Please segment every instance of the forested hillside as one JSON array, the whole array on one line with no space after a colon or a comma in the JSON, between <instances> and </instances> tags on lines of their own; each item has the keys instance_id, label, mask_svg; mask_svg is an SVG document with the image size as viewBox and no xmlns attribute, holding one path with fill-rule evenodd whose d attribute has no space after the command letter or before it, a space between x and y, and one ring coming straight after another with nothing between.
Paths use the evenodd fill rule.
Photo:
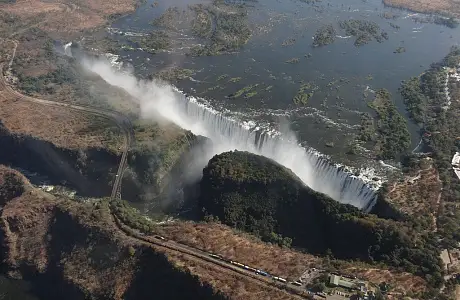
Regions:
<instances>
[{"instance_id":1,"label":"forested hillside","mask_svg":"<svg viewBox=\"0 0 460 300\"><path fill-rule=\"evenodd\" d=\"M434 285L439 285L442 280L442 270L439 260L439 252L433 245L433 241L429 238L416 233L403 223L378 218L373 215L367 215L350 205L343 205L324 195L316 192L306 186L289 170L266 158L245 152L234 151L215 156L204 170L201 185L201 196L200 203L206 218L218 218L221 222L252 233L265 240L287 246L301 247L315 253L332 253L335 257L359 259L367 261L381 261L394 266L400 267L417 274L428 274L427 279Z\"/></svg>"}]
</instances>

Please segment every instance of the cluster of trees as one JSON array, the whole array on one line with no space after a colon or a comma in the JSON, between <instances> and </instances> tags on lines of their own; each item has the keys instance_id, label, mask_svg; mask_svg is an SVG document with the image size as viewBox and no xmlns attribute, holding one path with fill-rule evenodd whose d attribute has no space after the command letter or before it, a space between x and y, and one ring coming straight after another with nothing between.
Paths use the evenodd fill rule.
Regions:
<instances>
[{"instance_id":1,"label":"cluster of trees","mask_svg":"<svg viewBox=\"0 0 460 300\"><path fill-rule=\"evenodd\" d=\"M190 7L194 11L195 15L194 19L192 21L192 32L197 36L203 38L207 38L211 37L213 31L212 26L212 15L206 10L206 6L202 4L197 4Z\"/></svg>"},{"instance_id":2,"label":"cluster of trees","mask_svg":"<svg viewBox=\"0 0 460 300\"><path fill-rule=\"evenodd\" d=\"M0 205L2 205L6 202L14 198L19 196L24 192L24 188L22 180L16 175L14 173L10 172L6 172L0 179Z\"/></svg>"},{"instance_id":3,"label":"cluster of trees","mask_svg":"<svg viewBox=\"0 0 460 300\"><path fill-rule=\"evenodd\" d=\"M439 25L443 25L450 28L456 28L458 27L459 23L456 19L452 17L448 18L441 17L439 16L435 16L433 21L434 23Z\"/></svg>"},{"instance_id":4,"label":"cluster of trees","mask_svg":"<svg viewBox=\"0 0 460 300\"><path fill-rule=\"evenodd\" d=\"M438 219L438 234L444 247L456 247L460 239L460 212L457 205L460 200L460 181L455 175L452 169L451 160L456 151L460 151L460 124L458 120L460 113L460 104L457 99L460 99L460 91L458 85L451 85L450 90L453 100L449 108L443 108L447 100L444 92L446 73L443 67L458 68L460 61L460 48L454 47L451 51L440 63L436 63L420 77L410 79L402 84L401 91L411 117L421 126L424 137L424 144L431 153L443 185L442 197L444 206Z\"/></svg>"},{"instance_id":5,"label":"cluster of trees","mask_svg":"<svg viewBox=\"0 0 460 300\"><path fill-rule=\"evenodd\" d=\"M339 21L339 26L345 31L346 35L352 36L356 37L355 46L360 46L364 45L368 43L374 39L380 43L389 38L388 34L384 31L380 32L380 28L378 24L374 22L365 20L360 20L350 19L350 20Z\"/></svg>"},{"instance_id":6,"label":"cluster of trees","mask_svg":"<svg viewBox=\"0 0 460 300\"><path fill-rule=\"evenodd\" d=\"M213 31L209 36L207 44L203 46L197 46L193 47L190 54L194 56L215 55L227 52L235 51L247 43L251 35L251 31L248 24L246 12L228 13L217 10L210 7L207 12L212 15L215 23Z\"/></svg>"},{"instance_id":7,"label":"cluster of trees","mask_svg":"<svg viewBox=\"0 0 460 300\"><path fill-rule=\"evenodd\" d=\"M151 234L155 232L155 227L154 223L147 219L147 218L140 214L138 210L134 208L128 203L124 201L112 201L111 204L111 209L120 220L125 224L131 228L136 229L143 233L147 234Z\"/></svg>"},{"instance_id":8,"label":"cluster of trees","mask_svg":"<svg viewBox=\"0 0 460 300\"><path fill-rule=\"evenodd\" d=\"M361 124L362 128L360 133L360 137L364 142L372 141L376 141L376 154L379 159L392 159L405 152L410 147L410 134L407 127L407 123L403 116L398 112L396 107L391 98L391 94L385 89L380 89L376 94L375 100L368 104L370 107L374 109L377 115L377 119L374 123L367 114L362 116Z\"/></svg>"},{"instance_id":9,"label":"cluster of trees","mask_svg":"<svg viewBox=\"0 0 460 300\"><path fill-rule=\"evenodd\" d=\"M380 219L373 215L367 215L350 205L344 205L307 187L290 171L266 158L248 153L236 151L222 154L214 157L203 171L200 203L207 213L217 216L221 222L256 235L265 240L273 240L273 236L291 237L293 246L304 248L311 252L324 254L330 249L335 257L340 258L360 259L367 261L380 261L426 277L433 286L439 286L442 281L442 269L439 257L439 251L433 245L431 237L420 235L401 222Z\"/></svg>"},{"instance_id":10,"label":"cluster of trees","mask_svg":"<svg viewBox=\"0 0 460 300\"><path fill-rule=\"evenodd\" d=\"M168 49L171 45L171 41L169 36L166 32L159 30L157 30L150 33L146 36L141 38L138 42L136 42L139 46L150 53L154 54L159 50Z\"/></svg>"},{"instance_id":11,"label":"cluster of trees","mask_svg":"<svg viewBox=\"0 0 460 300\"><path fill-rule=\"evenodd\" d=\"M318 29L313 37L313 46L315 47L328 45L334 42L336 38L336 31L332 24L328 24L323 26Z\"/></svg>"},{"instance_id":12,"label":"cluster of trees","mask_svg":"<svg viewBox=\"0 0 460 300\"><path fill-rule=\"evenodd\" d=\"M19 82L19 88L27 94L31 95L35 93L44 94L49 94L53 92L55 86L59 86L63 84L73 84L77 83L77 79L78 75L72 71L74 70L60 65L53 71L46 74L35 77L28 76L24 76L22 73L18 74Z\"/></svg>"},{"instance_id":13,"label":"cluster of trees","mask_svg":"<svg viewBox=\"0 0 460 300\"><path fill-rule=\"evenodd\" d=\"M160 17L154 20L153 24L162 27L175 30L182 26L186 29L190 29L193 34L198 37L206 40L205 45L193 46L189 54L193 56L210 56L237 50L248 42L251 35L251 31L248 24L247 16L247 12L244 6L230 3L224 3L224 1L215 1L211 4L207 5L199 4L189 6L188 10L184 12L180 12L176 7L170 8ZM194 13L190 21L190 13Z\"/></svg>"}]
</instances>

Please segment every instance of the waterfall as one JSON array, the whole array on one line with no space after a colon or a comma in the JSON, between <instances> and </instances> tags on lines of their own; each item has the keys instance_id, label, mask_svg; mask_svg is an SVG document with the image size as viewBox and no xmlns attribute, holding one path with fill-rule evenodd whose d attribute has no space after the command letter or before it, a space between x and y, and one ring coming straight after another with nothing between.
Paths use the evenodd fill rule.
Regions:
<instances>
[{"instance_id":1,"label":"waterfall","mask_svg":"<svg viewBox=\"0 0 460 300\"><path fill-rule=\"evenodd\" d=\"M366 211L371 209L376 199L375 191L360 179L333 165L325 158L320 156L314 151L304 148L291 139L281 138L287 135L273 136L257 128L252 130L246 126L224 116L218 112L198 103L194 97L187 97L178 93L176 109L184 120L188 119L187 123L199 124L198 128L204 128L204 131L195 131L195 133L207 136L221 146L216 152L222 152L236 149L249 152L267 157L290 169L307 185L316 191L323 193L340 202L353 205Z\"/></svg>"},{"instance_id":2,"label":"waterfall","mask_svg":"<svg viewBox=\"0 0 460 300\"><path fill-rule=\"evenodd\" d=\"M71 42L70 42L64 45L64 53L68 56L72 56L72 52L71 47L73 43Z\"/></svg>"},{"instance_id":3,"label":"waterfall","mask_svg":"<svg viewBox=\"0 0 460 300\"><path fill-rule=\"evenodd\" d=\"M83 63L85 67L101 76L107 83L122 88L134 97L139 100L142 114L146 118L160 116L197 135L206 136L212 140L213 148L207 153L200 153L197 159L199 165L196 171L200 173L213 155L236 149L249 152L267 157L290 169L310 188L327 195L339 202L353 205L365 211L369 211L375 203L377 197L375 191L365 182L341 168L335 166L311 149L306 149L297 143L293 134L288 132L275 136L255 126L251 128L245 124L228 118L221 113L199 102L196 98L188 96L171 86L153 82L139 81L134 75L117 71L105 62L90 60Z\"/></svg>"}]
</instances>

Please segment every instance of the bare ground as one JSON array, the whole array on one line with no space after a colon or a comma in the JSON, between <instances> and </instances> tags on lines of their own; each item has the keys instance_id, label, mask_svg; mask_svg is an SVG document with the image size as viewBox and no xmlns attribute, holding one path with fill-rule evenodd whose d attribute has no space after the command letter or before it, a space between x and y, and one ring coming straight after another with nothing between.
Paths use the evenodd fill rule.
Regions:
<instances>
[{"instance_id":1,"label":"bare ground","mask_svg":"<svg viewBox=\"0 0 460 300\"><path fill-rule=\"evenodd\" d=\"M438 13L450 16L460 17L460 0L420 0L416 1L410 0L382 0L387 5L395 7L408 9L416 12L427 13Z\"/></svg>"},{"instance_id":2,"label":"bare ground","mask_svg":"<svg viewBox=\"0 0 460 300\"><path fill-rule=\"evenodd\" d=\"M134 11L136 5L136 1L130 0L106 0L102 1L94 0L78 0L74 1L66 0L59 1L53 0L49 1L31 0L18 0L13 3L4 3L0 4L0 10L11 14L18 17L22 20L36 20L36 26L51 34L55 34L59 36L71 36L79 32L95 28L104 25L111 16L115 15L124 14Z\"/></svg>"},{"instance_id":3,"label":"bare ground","mask_svg":"<svg viewBox=\"0 0 460 300\"><path fill-rule=\"evenodd\" d=\"M159 267L155 265L142 266L138 255L150 247L142 242L124 235L115 224L108 208L108 204L104 202L97 204L85 204L50 195L29 185L26 191L19 197L12 199L3 206L0 217L0 227L5 237L5 246L7 250L7 262L12 276L21 277L20 266L26 265L35 269L41 274L56 267L57 262L62 268L62 279L90 295L110 295L111 299L125 299L126 294L132 287L140 269ZM157 253L165 253L167 260L183 272L187 271L197 276L201 284L208 284L233 299L249 300L264 299L298 299L298 297L268 285L262 284L221 267L169 250L155 246L153 250ZM5 174L12 172L24 180L28 186L26 179L16 172L0 165L0 184ZM53 259L60 258L56 263ZM71 238L67 232L72 232Z\"/></svg>"},{"instance_id":4,"label":"bare ground","mask_svg":"<svg viewBox=\"0 0 460 300\"><path fill-rule=\"evenodd\" d=\"M216 223L177 222L160 227L164 236L185 244L211 252L217 253L225 257L251 266L294 281L306 270L313 267L321 268L323 260L319 257L270 244L264 243L245 233L236 232L227 226ZM342 273L352 274L376 284L385 281L395 287L395 291L403 293L412 292L417 293L425 290L426 282L421 278L408 273L392 270L381 269L362 264L355 265L346 263Z\"/></svg>"},{"instance_id":5,"label":"bare ground","mask_svg":"<svg viewBox=\"0 0 460 300\"><path fill-rule=\"evenodd\" d=\"M55 144L56 146L70 149L103 148L109 149L115 153L119 152L118 148L122 145L121 133L116 124L110 122L105 119L91 115L83 114L72 111L65 108L44 106L36 103L32 103L15 99L0 90L0 121L6 129L13 133L37 137Z\"/></svg>"},{"instance_id":6,"label":"bare ground","mask_svg":"<svg viewBox=\"0 0 460 300\"><path fill-rule=\"evenodd\" d=\"M387 195L386 199L396 207L400 211L411 216L426 217L424 218L430 219L430 226L432 230L436 230L436 219L440 203L439 199L442 187L437 170L428 161L428 164L425 168L410 176L406 176L402 182L397 182L392 185Z\"/></svg>"}]
</instances>

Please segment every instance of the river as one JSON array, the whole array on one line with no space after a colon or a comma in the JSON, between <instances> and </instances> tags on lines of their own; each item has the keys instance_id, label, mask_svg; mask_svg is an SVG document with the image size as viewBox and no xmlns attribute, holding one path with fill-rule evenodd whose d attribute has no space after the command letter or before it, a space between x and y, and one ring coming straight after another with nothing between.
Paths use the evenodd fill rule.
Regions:
<instances>
[{"instance_id":1,"label":"river","mask_svg":"<svg viewBox=\"0 0 460 300\"><path fill-rule=\"evenodd\" d=\"M406 114L398 89L401 81L421 73L432 63L443 58L460 37L460 30L452 29L439 25L415 22L413 18L422 16L398 9L387 8L378 0L326 1L307 3L296 0L269 0L261 2L245 2L248 13L248 22L253 33L249 42L236 53L227 55L196 57L187 56L187 40L194 40L186 29L174 33L181 43L169 51L153 55L139 50L120 50L121 57L135 66L135 72L140 76L153 73L172 65L194 70L195 74L190 79L175 83L179 88L189 93L203 97L215 108L243 121L255 121L258 126L276 128L280 117L286 118L302 143L330 156L336 161L349 164L351 160L364 165L370 164L365 150L360 157L345 155L348 145L355 142L355 135L359 127L361 112L371 112L367 105L373 96L372 91L381 88L389 89L400 112ZM177 6L181 10L185 10L188 4L210 2L204 1L186 1L160 2L155 6L153 0L149 0L133 14L117 20L111 27L124 32L146 33L156 28L150 22L158 17L169 7ZM354 37L347 38L338 25L338 20L359 19L373 21L388 33L389 39L380 43L373 41L360 47L354 46ZM318 28L327 24L334 25L338 36L334 43L323 47L312 47L312 38ZM293 99L303 82L317 88L306 105L295 105ZM250 84L257 84L257 95L250 98L228 98L227 96ZM409 123L414 148L419 140L416 125ZM122 43L126 42L126 37L112 32L111 36ZM295 39L295 43L289 46L281 45L290 39ZM393 53L399 47L405 47L406 53ZM285 61L297 57L300 62L292 64ZM229 78L242 77L239 82L228 82ZM219 76L226 76L226 80L219 79ZM390 14L396 18L389 19Z\"/></svg>"}]
</instances>

